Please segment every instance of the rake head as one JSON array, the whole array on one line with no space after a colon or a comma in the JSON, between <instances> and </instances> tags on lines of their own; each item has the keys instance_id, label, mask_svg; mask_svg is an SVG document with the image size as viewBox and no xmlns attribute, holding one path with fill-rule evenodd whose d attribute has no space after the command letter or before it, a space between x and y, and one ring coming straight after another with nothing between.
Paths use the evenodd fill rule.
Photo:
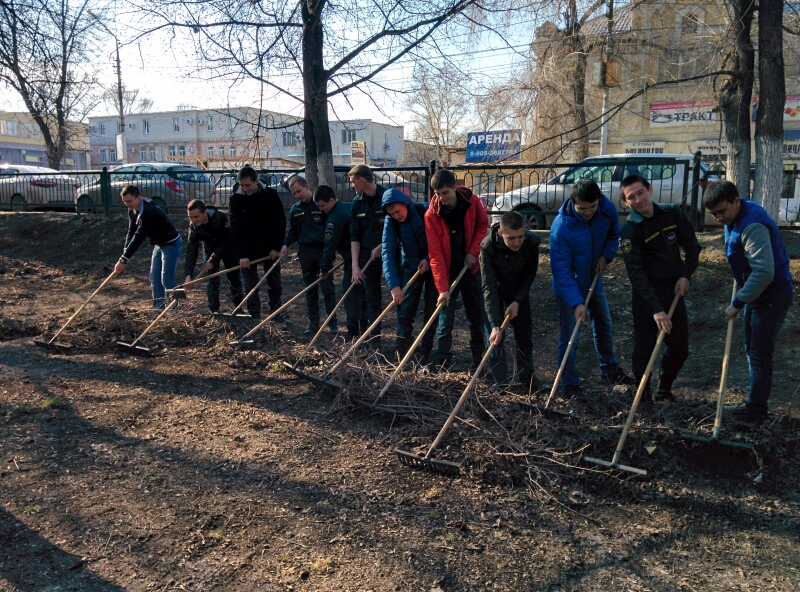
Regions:
<instances>
[{"instance_id":1,"label":"rake head","mask_svg":"<svg viewBox=\"0 0 800 592\"><path fill-rule=\"evenodd\" d=\"M63 354L67 354L71 353L74 349L72 345L64 344L65 343L52 342L41 340L34 340L34 344L38 347L50 351L57 353Z\"/></svg>"},{"instance_id":2,"label":"rake head","mask_svg":"<svg viewBox=\"0 0 800 592\"><path fill-rule=\"evenodd\" d=\"M342 385L314 374L308 373L295 367L285 360L281 363L285 369L300 377L320 385L340 392L343 388Z\"/></svg>"},{"instance_id":3,"label":"rake head","mask_svg":"<svg viewBox=\"0 0 800 592\"><path fill-rule=\"evenodd\" d=\"M174 289L167 289L165 294L175 299L186 299L187 297L186 290L182 288L178 288Z\"/></svg>"},{"instance_id":4,"label":"rake head","mask_svg":"<svg viewBox=\"0 0 800 592\"><path fill-rule=\"evenodd\" d=\"M251 317L248 313L238 313L234 315L230 313L225 313L217 311L211 313L212 316L217 318L224 319L250 319Z\"/></svg>"},{"instance_id":5,"label":"rake head","mask_svg":"<svg viewBox=\"0 0 800 592\"><path fill-rule=\"evenodd\" d=\"M458 476L460 473L460 465L449 461L437 460L430 458L426 458L397 448L395 451L401 463L410 467L427 471L433 473L448 476Z\"/></svg>"},{"instance_id":6,"label":"rake head","mask_svg":"<svg viewBox=\"0 0 800 592\"><path fill-rule=\"evenodd\" d=\"M119 350L127 353L144 357L150 357L152 352L149 348L143 346L127 344L127 343L117 341L116 344Z\"/></svg>"},{"instance_id":7,"label":"rake head","mask_svg":"<svg viewBox=\"0 0 800 592\"><path fill-rule=\"evenodd\" d=\"M643 476L648 475L646 470L607 461L602 460L594 457L589 457L587 456L583 459L591 463L608 468L631 473Z\"/></svg>"},{"instance_id":8,"label":"rake head","mask_svg":"<svg viewBox=\"0 0 800 592\"><path fill-rule=\"evenodd\" d=\"M374 403L357 398L353 397L350 397L350 401L355 404L362 407L366 408L370 411L376 411L392 415L397 415L398 413L397 409L389 407L378 405L374 405Z\"/></svg>"},{"instance_id":9,"label":"rake head","mask_svg":"<svg viewBox=\"0 0 800 592\"><path fill-rule=\"evenodd\" d=\"M719 439L712 437L702 436L690 433L682 433L680 437L702 443L708 444L712 447L731 447L739 449L739 450L752 451L753 447L748 443Z\"/></svg>"},{"instance_id":10,"label":"rake head","mask_svg":"<svg viewBox=\"0 0 800 592\"><path fill-rule=\"evenodd\" d=\"M567 419L579 419L579 417L571 412L536 404L521 400L516 403L534 409L544 415L556 418Z\"/></svg>"},{"instance_id":11,"label":"rake head","mask_svg":"<svg viewBox=\"0 0 800 592\"><path fill-rule=\"evenodd\" d=\"M244 349L248 349L254 345L254 340L248 340L235 340L228 343L232 346Z\"/></svg>"}]
</instances>

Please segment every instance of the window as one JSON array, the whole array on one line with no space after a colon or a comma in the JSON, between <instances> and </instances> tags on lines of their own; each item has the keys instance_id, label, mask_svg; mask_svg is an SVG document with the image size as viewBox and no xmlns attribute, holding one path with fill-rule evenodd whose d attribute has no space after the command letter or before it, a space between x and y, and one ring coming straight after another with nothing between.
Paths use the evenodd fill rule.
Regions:
<instances>
[{"instance_id":1,"label":"window","mask_svg":"<svg viewBox=\"0 0 800 592\"><path fill-rule=\"evenodd\" d=\"M213 131L213 120L211 116L210 115L207 119L207 131Z\"/></svg>"},{"instance_id":2,"label":"window","mask_svg":"<svg viewBox=\"0 0 800 592\"><path fill-rule=\"evenodd\" d=\"M282 142L283 146L296 146L296 136L294 132L288 131L284 131L282 134Z\"/></svg>"},{"instance_id":3,"label":"window","mask_svg":"<svg viewBox=\"0 0 800 592\"><path fill-rule=\"evenodd\" d=\"M350 144L351 142L356 141L356 130L351 130L343 129L341 133L341 144Z\"/></svg>"},{"instance_id":4,"label":"window","mask_svg":"<svg viewBox=\"0 0 800 592\"><path fill-rule=\"evenodd\" d=\"M563 177L562 183L569 184L573 184L580 179L589 179L594 180L597 184L611 182L614 169L614 165L595 165L593 166L581 166L577 167L571 171L566 172Z\"/></svg>"},{"instance_id":5,"label":"window","mask_svg":"<svg viewBox=\"0 0 800 592\"><path fill-rule=\"evenodd\" d=\"M237 121L235 117L231 116L229 118L229 128L232 132L236 127Z\"/></svg>"},{"instance_id":6,"label":"window","mask_svg":"<svg viewBox=\"0 0 800 592\"><path fill-rule=\"evenodd\" d=\"M183 157L186 155L186 151L185 146L178 146L178 155L182 157Z\"/></svg>"},{"instance_id":7,"label":"window","mask_svg":"<svg viewBox=\"0 0 800 592\"><path fill-rule=\"evenodd\" d=\"M261 157L264 158L269 158L269 150L262 150L261 153Z\"/></svg>"},{"instance_id":8,"label":"window","mask_svg":"<svg viewBox=\"0 0 800 592\"><path fill-rule=\"evenodd\" d=\"M147 151L145 147L140 147L140 162L143 162L147 160Z\"/></svg>"},{"instance_id":9,"label":"window","mask_svg":"<svg viewBox=\"0 0 800 592\"><path fill-rule=\"evenodd\" d=\"M180 118L175 117L177 118L173 118L173 128L174 132L180 132Z\"/></svg>"},{"instance_id":10,"label":"window","mask_svg":"<svg viewBox=\"0 0 800 592\"><path fill-rule=\"evenodd\" d=\"M225 150L224 146L220 146L218 150L219 157L220 156L224 156L225 154Z\"/></svg>"},{"instance_id":11,"label":"window","mask_svg":"<svg viewBox=\"0 0 800 592\"><path fill-rule=\"evenodd\" d=\"M213 157L214 153L214 148L210 146L207 149L208 157Z\"/></svg>"},{"instance_id":12,"label":"window","mask_svg":"<svg viewBox=\"0 0 800 592\"><path fill-rule=\"evenodd\" d=\"M109 163L113 163L117 161L116 151L115 149L111 149L110 151L109 149Z\"/></svg>"},{"instance_id":13,"label":"window","mask_svg":"<svg viewBox=\"0 0 800 592\"><path fill-rule=\"evenodd\" d=\"M156 151L155 147L151 147L149 148L150 160L152 161L156 161Z\"/></svg>"},{"instance_id":14,"label":"window","mask_svg":"<svg viewBox=\"0 0 800 592\"><path fill-rule=\"evenodd\" d=\"M169 146L168 149L168 153L169 157L175 157L176 155L176 151L175 146Z\"/></svg>"},{"instance_id":15,"label":"window","mask_svg":"<svg viewBox=\"0 0 800 592\"><path fill-rule=\"evenodd\" d=\"M149 120L143 120L142 123L143 134L149 134L150 132L150 125Z\"/></svg>"},{"instance_id":16,"label":"window","mask_svg":"<svg viewBox=\"0 0 800 592\"><path fill-rule=\"evenodd\" d=\"M118 134L122 132L122 126L120 121L117 121L116 124L116 133Z\"/></svg>"},{"instance_id":17,"label":"window","mask_svg":"<svg viewBox=\"0 0 800 592\"><path fill-rule=\"evenodd\" d=\"M101 136L105 136L106 134L106 128L105 123L100 123L99 126L100 133L98 134Z\"/></svg>"},{"instance_id":18,"label":"window","mask_svg":"<svg viewBox=\"0 0 800 592\"><path fill-rule=\"evenodd\" d=\"M231 157L235 157L236 155L236 148L233 146L232 145L229 149L229 153Z\"/></svg>"},{"instance_id":19,"label":"window","mask_svg":"<svg viewBox=\"0 0 800 592\"><path fill-rule=\"evenodd\" d=\"M107 164L107 152L105 149L101 149L103 150L100 150L100 155L101 163L105 164L106 162Z\"/></svg>"}]
</instances>

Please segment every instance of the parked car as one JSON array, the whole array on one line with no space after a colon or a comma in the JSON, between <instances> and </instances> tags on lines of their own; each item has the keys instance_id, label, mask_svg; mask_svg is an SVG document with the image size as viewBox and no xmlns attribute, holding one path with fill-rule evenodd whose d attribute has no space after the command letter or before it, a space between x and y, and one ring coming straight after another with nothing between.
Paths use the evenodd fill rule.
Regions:
<instances>
[{"instance_id":1,"label":"parked car","mask_svg":"<svg viewBox=\"0 0 800 592\"><path fill-rule=\"evenodd\" d=\"M44 167L5 164L0 166L0 205L17 211L35 208L66 207L71 208L74 204L75 191L81 187L80 180L57 170Z\"/></svg>"},{"instance_id":2,"label":"parked car","mask_svg":"<svg viewBox=\"0 0 800 592\"><path fill-rule=\"evenodd\" d=\"M191 199L200 199L211 204L215 201L217 191L208 173L202 169L181 164L169 163L138 163L118 167L110 171L110 186L112 205L117 206L120 200L120 192L125 185L134 184L138 186L143 197L150 199L165 211L182 211ZM102 189L99 175L89 183L80 188L78 192L73 194L78 213L93 212L97 208L102 206Z\"/></svg>"},{"instance_id":3,"label":"parked car","mask_svg":"<svg viewBox=\"0 0 800 592\"><path fill-rule=\"evenodd\" d=\"M684 176L688 166L688 179L690 185L694 159L693 155L677 154L653 154L649 155L625 154L616 154L587 158L543 183L517 189L496 197L492 209L492 222L497 222L506 211L522 211L530 229L545 229L549 228L560 207L569 197L574 184L578 179L589 178L596 182L605 196L610 198L620 212L627 212L628 208L620 204L620 182L629 174L640 174L650 181L653 189L653 201L662 204L670 203L681 204L690 197L689 187L684 187ZM708 185L719 181L719 176L708 174L708 166L700 162L703 189Z\"/></svg>"},{"instance_id":4,"label":"parked car","mask_svg":"<svg viewBox=\"0 0 800 592\"><path fill-rule=\"evenodd\" d=\"M223 208L227 208L230 202L230 198L233 188L238 182L237 173L231 172L221 174L214 182L217 192L215 203L209 205L215 205ZM277 191L282 201L286 205L292 205L295 201L288 188L283 185L286 176L283 172L278 173L261 170L257 172L260 180Z\"/></svg>"},{"instance_id":5,"label":"parked car","mask_svg":"<svg viewBox=\"0 0 800 592\"><path fill-rule=\"evenodd\" d=\"M394 172L375 170L374 174L376 183L387 188L398 188L415 201L428 201L428 195L427 186L423 183L408 180ZM350 202L355 195L349 180L348 173L353 165L334 165L335 186L334 188L337 199ZM297 174L304 175L304 167L292 173L286 174L281 181L282 186L288 189L288 182L292 175Z\"/></svg>"}]
</instances>

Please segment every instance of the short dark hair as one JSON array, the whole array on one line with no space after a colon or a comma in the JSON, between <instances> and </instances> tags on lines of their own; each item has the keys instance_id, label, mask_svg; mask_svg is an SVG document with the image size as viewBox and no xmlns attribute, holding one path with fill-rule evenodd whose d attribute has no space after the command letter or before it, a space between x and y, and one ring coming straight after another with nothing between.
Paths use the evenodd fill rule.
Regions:
<instances>
[{"instance_id":1,"label":"short dark hair","mask_svg":"<svg viewBox=\"0 0 800 592\"><path fill-rule=\"evenodd\" d=\"M187 211L195 210L199 210L200 214L206 211L206 207L203 201L196 199L192 199L187 205Z\"/></svg>"},{"instance_id":2,"label":"short dark hair","mask_svg":"<svg viewBox=\"0 0 800 592\"><path fill-rule=\"evenodd\" d=\"M710 210L718 206L723 202L733 203L739 195L738 189L734 183L729 181L724 181L711 185L705 192L703 202L706 209Z\"/></svg>"},{"instance_id":3,"label":"short dark hair","mask_svg":"<svg viewBox=\"0 0 800 592\"><path fill-rule=\"evenodd\" d=\"M308 187L308 183L305 178L297 174L290 176L287 185L288 188L291 188L293 184L298 183L303 187Z\"/></svg>"},{"instance_id":4,"label":"short dark hair","mask_svg":"<svg viewBox=\"0 0 800 592\"><path fill-rule=\"evenodd\" d=\"M139 187L136 185L130 184L123 187L121 191L121 196L125 196L129 195L133 197L138 197L141 195Z\"/></svg>"},{"instance_id":5,"label":"short dark hair","mask_svg":"<svg viewBox=\"0 0 800 592\"><path fill-rule=\"evenodd\" d=\"M644 177L638 174L632 174L625 177L622 181L620 185L620 198L624 201L626 201L625 195L623 189L636 183L641 183L648 190L651 186L650 182Z\"/></svg>"},{"instance_id":6,"label":"short dark hair","mask_svg":"<svg viewBox=\"0 0 800 592\"><path fill-rule=\"evenodd\" d=\"M456 186L456 177L452 171L445 169L439 169L432 177L430 183L433 191L445 188L452 188Z\"/></svg>"},{"instance_id":7,"label":"short dark hair","mask_svg":"<svg viewBox=\"0 0 800 592\"><path fill-rule=\"evenodd\" d=\"M374 182L374 174L372 170L368 166L363 164L359 164L352 167L348 172L348 176L352 176L361 178L370 183Z\"/></svg>"},{"instance_id":8,"label":"short dark hair","mask_svg":"<svg viewBox=\"0 0 800 592\"><path fill-rule=\"evenodd\" d=\"M594 180L585 178L577 181L573 186L570 197L573 203L581 202L590 203L594 203L598 201L602 195L600 188Z\"/></svg>"},{"instance_id":9,"label":"short dark hair","mask_svg":"<svg viewBox=\"0 0 800 592\"><path fill-rule=\"evenodd\" d=\"M253 181L258 181L258 176L256 171L253 167L249 166L245 166L240 169L237 175L237 179L240 181L247 179Z\"/></svg>"},{"instance_id":10,"label":"short dark hair","mask_svg":"<svg viewBox=\"0 0 800 592\"><path fill-rule=\"evenodd\" d=\"M500 219L500 229L512 231L524 228L525 222L524 216L518 212L514 211L510 211L503 214Z\"/></svg>"},{"instance_id":11,"label":"short dark hair","mask_svg":"<svg viewBox=\"0 0 800 592\"><path fill-rule=\"evenodd\" d=\"M321 185L314 191L313 198L315 202L323 202L327 203L331 201L336 199L335 190L329 186L325 185Z\"/></svg>"}]
</instances>

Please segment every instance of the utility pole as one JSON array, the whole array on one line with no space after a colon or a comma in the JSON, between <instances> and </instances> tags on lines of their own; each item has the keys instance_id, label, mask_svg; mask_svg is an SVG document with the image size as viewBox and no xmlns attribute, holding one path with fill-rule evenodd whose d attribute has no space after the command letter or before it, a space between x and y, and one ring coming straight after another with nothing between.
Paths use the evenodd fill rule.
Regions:
<instances>
[{"instance_id":1,"label":"utility pole","mask_svg":"<svg viewBox=\"0 0 800 592\"><path fill-rule=\"evenodd\" d=\"M90 10L87 10L87 14L92 17L112 36L115 41L116 53L116 65L118 84L118 98L120 126L121 131L116 136L116 147L118 154L118 160L124 165L127 156L126 135L124 108L123 98L124 96L121 72L120 47L119 40L116 36L97 15Z\"/></svg>"},{"instance_id":2,"label":"utility pole","mask_svg":"<svg viewBox=\"0 0 800 592\"><path fill-rule=\"evenodd\" d=\"M611 61L612 54L613 18L613 0L608 0L607 25L607 33L605 53L601 61L601 65L600 80L603 87L603 100L601 120L601 139L600 154L605 155L608 151L608 115L610 99L609 96L608 73L608 65Z\"/></svg>"}]
</instances>

